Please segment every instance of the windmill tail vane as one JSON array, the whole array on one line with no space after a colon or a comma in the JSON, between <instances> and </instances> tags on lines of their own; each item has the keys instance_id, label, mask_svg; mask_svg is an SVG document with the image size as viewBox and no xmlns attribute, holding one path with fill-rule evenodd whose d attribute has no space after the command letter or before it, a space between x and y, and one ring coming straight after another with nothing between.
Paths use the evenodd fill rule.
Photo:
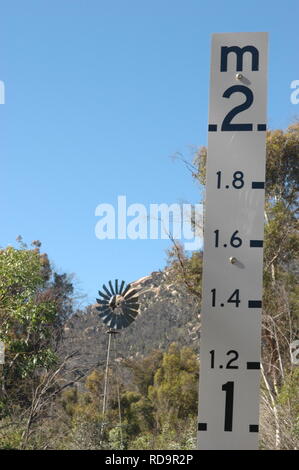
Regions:
<instances>
[{"instance_id":1,"label":"windmill tail vane","mask_svg":"<svg viewBox=\"0 0 299 470\"><path fill-rule=\"evenodd\" d=\"M126 328L136 319L139 309L139 304L138 297L139 289L134 287L130 283L125 286L125 281L121 281L121 283L116 279L113 284L111 280L108 283L108 287L104 284L102 288L104 291L99 291L99 295L101 298L96 299L99 305L95 308L100 312L99 316L101 319L109 328L117 330Z\"/></svg>"}]
</instances>

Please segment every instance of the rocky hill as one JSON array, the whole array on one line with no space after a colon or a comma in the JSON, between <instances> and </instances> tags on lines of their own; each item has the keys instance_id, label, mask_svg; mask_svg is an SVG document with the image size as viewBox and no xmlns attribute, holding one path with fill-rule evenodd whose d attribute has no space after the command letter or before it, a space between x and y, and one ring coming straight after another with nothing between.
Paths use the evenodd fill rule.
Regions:
<instances>
[{"instance_id":1,"label":"rocky hill","mask_svg":"<svg viewBox=\"0 0 299 470\"><path fill-rule=\"evenodd\" d=\"M130 284L140 289L139 299L140 307L140 313L135 321L127 328L117 335L115 343L116 351L111 352L118 358L136 358L146 355L154 349L165 351L170 343L175 342L181 346L192 345L198 351L200 322L198 299L189 294L184 287L175 283L170 268L166 268L165 270L153 273ZM84 311L77 312L69 321L64 329L64 340L61 352L64 355L74 351L78 351L72 362L72 368L76 369L79 374L84 373L95 364L105 364L108 340L107 328L98 317L98 312L94 306L87 307Z\"/></svg>"}]
</instances>

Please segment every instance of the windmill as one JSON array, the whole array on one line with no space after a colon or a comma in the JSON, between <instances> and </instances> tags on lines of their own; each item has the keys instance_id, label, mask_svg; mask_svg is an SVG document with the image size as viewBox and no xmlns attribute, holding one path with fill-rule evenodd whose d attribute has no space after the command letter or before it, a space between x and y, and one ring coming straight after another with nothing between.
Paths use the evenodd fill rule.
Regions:
<instances>
[{"instance_id":1,"label":"windmill","mask_svg":"<svg viewBox=\"0 0 299 470\"><path fill-rule=\"evenodd\" d=\"M99 305L95 308L100 312L99 317L108 328L107 333L109 337L108 344L105 373L102 416L102 424L101 435L103 439L105 423L105 416L108 405L108 376L110 355L111 343L111 338L113 338L115 357L116 360L116 343L115 336L123 329L129 326L136 318L139 312L139 304L138 297L139 289L133 287L130 283L126 285L125 281L120 282L116 279L113 286L111 279L108 283L109 288L104 284L102 287L103 291L98 291L100 298L95 299ZM118 372L116 366L116 381L118 402L119 420L120 437L121 449L123 446L121 412L119 387Z\"/></svg>"},{"instance_id":2,"label":"windmill","mask_svg":"<svg viewBox=\"0 0 299 470\"><path fill-rule=\"evenodd\" d=\"M104 323L111 329L118 330L128 327L136 318L138 314L139 305L138 298L138 289L132 288L130 283L125 288L125 281L121 282L120 286L118 285L118 281L116 278L114 286L110 280L109 283L110 291L104 284L103 287L104 292L99 291L99 294L102 299L96 299L98 304L101 305L95 308L100 312L99 316Z\"/></svg>"}]
</instances>

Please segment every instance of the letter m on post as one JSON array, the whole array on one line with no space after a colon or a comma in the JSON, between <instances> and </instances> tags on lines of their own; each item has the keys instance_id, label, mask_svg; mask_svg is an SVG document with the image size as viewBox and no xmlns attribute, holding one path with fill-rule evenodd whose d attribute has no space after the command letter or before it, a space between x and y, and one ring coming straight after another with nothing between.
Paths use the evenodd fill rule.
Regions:
<instances>
[{"instance_id":1,"label":"letter m on post","mask_svg":"<svg viewBox=\"0 0 299 470\"><path fill-rule=\"evenodd\" d=\"M227 72L228 53L229 54L233 52L236 56L236 72L243 71L243 56L246 52L251 53L252 59L252 71L259 71L259 53L256 47L248 45L242 48L237 46L233 46L229 47L225 46L221 47L221 57L220 72Z\"/></svg>"}]
</instances>

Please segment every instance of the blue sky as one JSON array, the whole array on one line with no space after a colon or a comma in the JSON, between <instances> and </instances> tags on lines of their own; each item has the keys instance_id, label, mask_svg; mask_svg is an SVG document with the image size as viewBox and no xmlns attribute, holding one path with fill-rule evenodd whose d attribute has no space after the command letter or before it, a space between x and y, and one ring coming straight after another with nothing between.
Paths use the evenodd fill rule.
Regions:
<instances>
[{"instance_id":1,"label":"blue sky","mask_svg":"<svg viewBox=\"0 0 299 470\"><path fill-rule=\"evenodd\" d=\"M41 239L43 249L60 272L76 273L76 287L87 296L84 303L93 302L101 283L117 277L130 281L164 267L168 240L98 240L95 236L95 209L99 203L116 204L118 195L126 195L128 204L172 203L184 201L195 203L200 200L200 188L193 183L190 175L183 165L172 160L170 156L179 152L189 159L195 147L206 144L207 132L210 44L211 34L216 32L265 31L270 32L269 69L268 122L270 128L286 128L299 114L299 106L290 103L290 82L299 78L298 27L299 1L274 2L270 1L236 1L218 2L187 0L50 0L0 1L0 78L6 86L6 103L0 106L1 193L0 204L1 224L0 245L13 244L20 233L26 242Z\"/></svg>"}]
</instances>

